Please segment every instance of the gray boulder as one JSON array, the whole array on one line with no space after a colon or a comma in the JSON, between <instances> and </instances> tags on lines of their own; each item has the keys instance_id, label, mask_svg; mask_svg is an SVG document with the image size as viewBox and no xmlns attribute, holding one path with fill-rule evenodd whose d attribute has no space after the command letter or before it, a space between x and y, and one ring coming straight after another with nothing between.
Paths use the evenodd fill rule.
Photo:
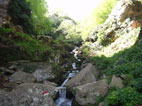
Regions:
<instances>
[{"instance_id":1,"label":"gray boulder","mask_svg":"<svg viewBox=\"0 0 142 106\"><path fill-rule=\"evenodd\" d=\"M22 84L18 86L10 93L9 94L10 99L11 99L14 106L55 106L55 105L52 98L53 94L54 91L56 87L50 85L40 84L29 83L25 83L23 84ZM47 91L50 93L47 95L43 95L43 91L44 92Z\"/></svg>"},{"instance_id":2,"label":"gray boulder","mask_svg":"<svg viewBox=\"0 0 142 106\"><path fill-rule=\"evenodd\" d=\"M8 93L7 94L4 90L0 90L0 106L13 106L12 103L11 99L9 98Z\"/></svg>"},{"instance_id":3,"label":"gray boulder","mask_svg":"<svg viewBox=\"0 0 142 106\"><path fill-rule=\"evenodd\" d=\"M122 78L117 77L114 75L113 74L112 80L110 84L111 87L122 88L124 87L123 83L121 79Z\"/></svg>"},{"instance_id":4,"label":"gray boulder","mask_svg":"<svg viewBox=\"0 0 142 106\"><path fill-rule=\"evenodd\" d=\"M106 80L99 80L101 81L93 82L86 84L76 87L73 88L74 93L75 95L75 99L78 103L79 105L86 106L87 104L91 104L95 105L97 100L97 97L101 97L99 96L103 97L107 94L109 87L107 83L106 84Z\"/></svg>"},{"instance_id":5,"label":"gray boulder","mask_svg":"<svg viewBox=\"0 0 142 106\"><path fill-rule=\"evenodd\" d=\"M23 83L32 83L36 80L34 76L31 74L19 71L10 76L9 80L10 82Z\"/></svg>"},{"instance_id":6,"label":"gray boulder","mask_svg":"<svg viewBox=\"0 0 142 106\"><path fill-rule=\"evenodd\" d=\"M95 66L90 63L85 67L85 68L80 71L77 75L70 80L69 80L65 86L69 87L70 88L81 85L88 83L93 82L97 80L99 75L99 71L95 68Z\"/></svg>"},{"instance_id":7,"label":"gray boulder","mask_svg":"<svg viewBox=\"0 0 142 106\"><path fill-rule=\"evenodd\" d=\"M53 70L51 66L52 65L44 64L40 64L42 65L38 65L40 66L36 68L34 74L33 72L34 77L38 80L37 81L52 80L55 79L56 75L55 77L55 73L54 75L52 71Z\"/></svg>"}]
</instances>

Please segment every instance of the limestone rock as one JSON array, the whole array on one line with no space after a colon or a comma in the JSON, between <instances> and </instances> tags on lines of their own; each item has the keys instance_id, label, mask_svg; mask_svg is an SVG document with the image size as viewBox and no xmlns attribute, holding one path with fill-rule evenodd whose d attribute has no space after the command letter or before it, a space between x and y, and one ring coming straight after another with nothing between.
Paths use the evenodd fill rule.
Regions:
<instances>
[{"instance_id":1,"label":"limestone rock","mask_svg":"<svg viewBox=\"0 0 142 106\"><path fill-rule=\"evenodd\" d=\"M40 66L36 68L35 72L33 73L34 77L38 80L37 81L52 80L55 79L56 76L53 74L52 70L53 70L51 66L52 65L45 64L41 64Z\"/></svg>"},{"instance_id":2,"label":"limestone rock","mask_svg":"<svg viewBox=\"0 0 142 106\"><path fill-rule=\"evenodd\" d=\"M19 71L10 76L9 80L11 81L9 82L23 83L32 83L36 80L34 76L31 74Z\"/></svg>"},{"instance_id":3,"label":"limestone rock","mask_svg":"<svg viewBox=\"0 0 142 106\"><path fill-rule=\"evenodd\" d=\"M90 56L95 56L95 55L99 56L104 55L108 57L110 57L119 52L119 51L123 51L123 50L128 48L135 44L136 38L137 40L140 33L139 27L142 27L142 13L141 8L142 10L142 4L140 1L136 0L119 0L117 4L104 24L101 25L95 28L94 29L87 39L85 44L84 45L88 48ZM134 31L135 33L135 34L133 33Z\"/></svg>"},{"instance_id":4,"label":"limestone rock","mask_svg":"<svg viewBox=\"0 0 142 106\"><path fill-rule=\"evenodd\" d=\"M50 85L40 84L29 83L25 83L23 84L22 84L18 86L10 93L9 94L10 99L11 99L14 106L55 106L54 102L53 101L52 96L51 96L53 91L55 90L55 87ZM48 95L43 95L42 93L46 91L50 92L49 93Z\"/></svg>"},{"instance_id":5,"label":"limestone rock","mask_svg":"<svg viewBox=\"0 0 142 106\"><path fill-rule=\"evenodd\" d=\"M106 82L106 80L100 80L100 81L88 83L83 85L79 86L73 88L75 96L75 98L78 104L83 105L81 106L86 106L87 104L91 104L95 105L97 98L98 97L100 96L103 97L107 94L109 86L108 85Z\"/></svg>"},{"instance_id":6,"label":"limestone rock","mask_svg":"<svg viewBox=\"0 0 142 106\"><path fill-rule=\"evenodd\" d=\"M18 86L18 83L16 82L10 82L8 83L4 83L3 87L4 85L4 88L6 88L11 90Z\"/></svg>"},{"instance_id":7,"label":"limestone rock","mask_svg":"<svg viewBox=\"0 0 142 106\"><path fill-rule=\"evenodd\" d=\"M13 106L12 102L8 95L8 93L7 95L4 91L0 90L0 106Z\"/></svg>"},{"instance_id":8,"label":"limestone rock","mask_svg":"<svg viewBox=\"0 0 142 106\"><path fill-rule=\"evenodd\" d=\"M70 88L81 85L88 83L93 82L97 80L99 75L99 70L96 69L95 66L90 63L86 66L86 67L79 72L76 76L69 80L65 86L69 87Z\"/></svg>"},{"instance_id":9,"label":"limestone rock","mask_svg":"<svg viewBox=\"0 0 142 106\"><path fill-rule=\"evenodd\" d=\"M123 88L124 86L122 81L121 78L117 77L114 75L112 78L112 82L111 80L110 86L119 88Z\"/></svg>"},{"instance_id":10,"label":"limestone rock","mask_svg":"<svg viewBox=\"0 0 142 106\"><path fill-rule=\"evenodd\" d=\"M112 19L116 19L118 23L119 22L122 22L129 17L137 19L141 19L142 17L142 11L139 11L142 9L142 5L140 1L136 0L120 0L116 6L112 11L107 21L105 22L107 23L111 21Z\"/></svg>"}]
</instances>

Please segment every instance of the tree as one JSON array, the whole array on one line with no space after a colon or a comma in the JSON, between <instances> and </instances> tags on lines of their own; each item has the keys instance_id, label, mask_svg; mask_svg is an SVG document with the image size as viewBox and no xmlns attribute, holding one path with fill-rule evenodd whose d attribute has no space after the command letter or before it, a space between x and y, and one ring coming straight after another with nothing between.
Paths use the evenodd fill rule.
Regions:
<instances>
[{"instance_id":1,"label":"tree","mask_svg":"<svg viewBox=\"0 0 142 106\"><path fill-rule=\"evenodd\" d=\"M30 5L32 12L32 17L34 28L34 32L37 34L41 34L48 33L51 29L51 23L48 18L47 19L48 13L47 4L45 0L27 0L27 1Z\"/></svg>"},{"instance_id":2,"label":"tree","mask_svg":"<svg viewBox=\"0 0 142 106\"><path fill-rule=\"evenodd\" d=\"M31 10L29 4L25 2L27 1L24 0L12 0L9 2L8 9L8 13L12 18L14 24L22 26L22 27L24 31L25 32L30 34L33 33L33 27L31 17Z\"/></svg>"}]
</instances>

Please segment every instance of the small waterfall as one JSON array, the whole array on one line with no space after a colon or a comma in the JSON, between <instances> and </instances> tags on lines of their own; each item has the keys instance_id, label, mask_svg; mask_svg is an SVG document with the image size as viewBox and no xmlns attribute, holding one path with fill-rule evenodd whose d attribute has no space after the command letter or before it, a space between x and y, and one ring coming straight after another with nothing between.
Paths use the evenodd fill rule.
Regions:
<instances>
[{"instance_id":1,"label":"small waterfall","mask_svg":"<svg viewBox=\"0 0 142 106\"><path fill-rule=\"evenodd\" d=\"M72 69L73 69L71 73L70 72L67 78L62 84L59 88L58 86L57 89L59 92L59 97L56 101L55 104L56 102L56 106L71 106L72 104L72 99L67 99L66 96L66 87L63 86L68 82L69 79L76 75L77 72L78 74L78 70L75 69L77 69L76 64L76 62L72 63ZM82 60L78 59L77 54L77 48L78 50L77 46L73 51L72 54L73 52L74 56L77 60L77 61L81 61Z\"/></svg>"}]
</instances>

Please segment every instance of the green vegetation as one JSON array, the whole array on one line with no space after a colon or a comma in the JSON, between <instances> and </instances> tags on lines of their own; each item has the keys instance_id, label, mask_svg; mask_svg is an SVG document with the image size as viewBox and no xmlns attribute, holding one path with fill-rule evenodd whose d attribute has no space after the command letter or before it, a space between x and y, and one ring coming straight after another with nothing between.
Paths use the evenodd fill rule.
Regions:
<instances>
[{"instance_id":1,"label":"green vegetation","mask_svg":"<svg viewBox=\"0 0 142 106\"><path fill-rule=\"evenodd\" d=\"M57 30L57 31L61 31L64 35L65 39L70 40L68 41L73 41L74 44L78 44L82 41L81 38L80 31L78 30L79 26L79 24L74 22L74 20L70 19L64 19L59 26Z\"/></svg>"},{"instance_id":2,"label":"green vegetation","mask_svg":"<svg viewBox=\"0 0 142 106\"><path fill-rule=\"evenodd\" d=\"M27 4L25 0L11 0L8 6L8 13L12 18L13 23L16 25L21 25L24 31L24 32L29 33L31 33L29 34L33 33L33 26L31 16L31 10L29 4Z\"/></svg>"},{"instance_id":3,"label":"green vegetation","mask_svg":"<svg viewBox=\"0 0 142 106\"><path fill-rule=\"evenodd\" d=\"M103 106L134 106L142 104L142 100L141 102L142 98L142 95L137 92L136 91L134 88L128 87L123 89L122 89L115 91L114 91L108 95L106 99L105 100L105 105Z\"/></svg>"},{"instance_id":4,"label":"green vegetation","mask_svg":"<svg viewBox=\"0 0 142 106\"><path fill-rule=\"evenodd\" d=\"M82 32L82 36L83 40L85 40L93 30L94 28L95 27L99 25L104 23L109 16L112 10L118 1L119 0L105 0L103 1L95 8L94 9L89 17L87 18L86 19L83 24L82 26L83 26Z\"/></svg>"},{"instance_id":5,"label":"green vegetation","mask_svg":"<svg viewBox=\"0 0 142 106\"><path fill-rule=\"evenodd\" d=\"M49 21L48 16L48 12L47 5L45 0L11 0L8 7L8 13L12 18L12 20L15 25L19 25L22 26L23 29L25 33L32 34L46 34L50 32L51 31L51 27L52 23Z\"/></svg>"},{"instance_id":6,"label":"green vegetation","mask_svg":"<svg viewBox=\"0 0 142 106\"><path fill-rule=\"evenodd\" d=\"M36 39L36 37L34 36L30 36L30 35L19 32L15 32L17 31L15 29L5 28L0 28L0 40L2 45L1 45L2 47L0 48L2 52L0 54L1 55L0 58L1 59L3 63L9 61L20 59L25 59L37 61L48 61L49 57L50 59L55 58L56 54L58 54L58 53L64 56L68 54L67 52L68 48L69 50L73 48L73 46L66 40L59 38L55 40L53 40L49 42L48 38L47 38L44 36L40 36L40 39ZM63 51L65 52L62 52Z\"/></svg>"},{"instance_id":7,"label":"green vegetation","mask_svg":"<svg viewBox=\"0 0 142 106\"><path fill-rule=\"evenodd\" d=\"M142 83L142 72L141 67L142 69L142 62L141 64L142 58L142 44L140 39L134 46L130 48L115 54L113 57L107 57L103 56L99 57L94 57L93 60L98 68L104 71L101 72L105 74L109 77L108 78L114 75L118 76L125 75L125 80L122 82L124 83L126 88L122 88L121 90L114 90L110 93L108 95L105 100L105 106L114 106L118 105L127 106L135 106L139 104L142 104L141 101L142 97L141 93L142 87L141 81Z\"/></svg>"},{"instance_id":8,"label":"green vegetation","mask_svg":"<svg viewBox=\"0 0 142 106\"><path fill-rule=\"evenodd\" d=\"M26 0L30 5L30 6L32 13L32 17L34 29L34 32L37 34L46 34L50 32L51 30L51 26L52 24L48 18L48 12L46 0Z\"/></svg>"},{"instance_id":9,"label":"green vegetation","mask_svg":"<svg viewBox=\"0 0 142 106\"><path fill-rule=\"evenodd\" d=\"M3 40L6 40L4 41L8 43L11 42L14 48L14 45L16 50L16 47L19 48L18 52L19 52L19 53L15 55L23 55L24 52L29 56L27 57L30 57L36 60L38 60L40 55L45 51L48 50L49 46L48 48L45 44L42 44L37 40L28 35L23 33L17 32L13 29L5 28L1 28L0 31L1 34L0 35L1 39L3 39L2 42L3 44ZM20 51L23 52L22 54L21 54L20 53ZM23 51L21 50L20 49L23 49ZM14 57L12 57L14 58L16 57Z\"/></svg>"}]
</instances>

